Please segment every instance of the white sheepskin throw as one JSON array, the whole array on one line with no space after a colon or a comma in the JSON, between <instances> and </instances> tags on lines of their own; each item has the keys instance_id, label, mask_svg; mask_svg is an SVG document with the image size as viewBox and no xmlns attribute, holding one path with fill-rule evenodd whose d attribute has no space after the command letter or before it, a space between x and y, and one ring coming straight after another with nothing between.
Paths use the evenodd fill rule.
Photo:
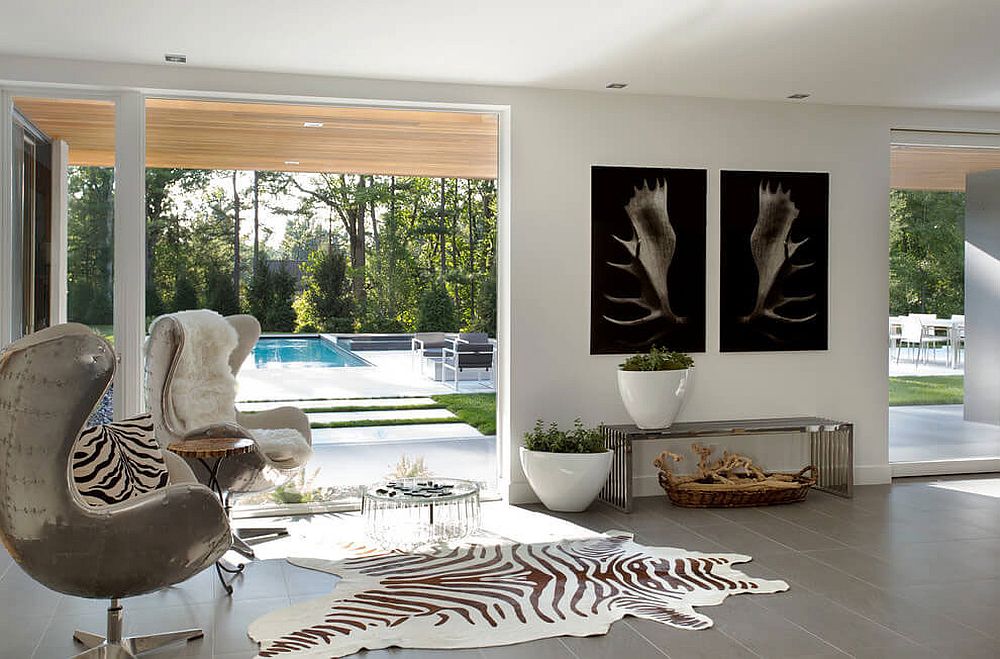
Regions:
<instances>
[{"instance_id":1,"label":"white sheepskin throw","mask_svg":"<svg viewBox=\"0 0 1000 659\"><path fill-rule=\"evenodd\" d=\"M175 317L183 329L184 341L176 362L170 385L168 400L175 430L182 435L205 426L222 423L235 423L236 380L229 365L229 358L238 343L237 331L219 314L209 310L194 310L175 313Z\"/></svg>"},{"instance_id":2,"label":"white sheepskin throw","mask_svg":"<svg viewBox=\"0 0 1000 659\"><path fill-rule=\"evenodd\" d=\"M269 460L275 463L277 467L287 464L291 466L298 466L306 463L312 452L311 448L306 440L299 431L292 429L261 429L255 428L250 431L261 450Z\"/></svg>"}]
</instances>

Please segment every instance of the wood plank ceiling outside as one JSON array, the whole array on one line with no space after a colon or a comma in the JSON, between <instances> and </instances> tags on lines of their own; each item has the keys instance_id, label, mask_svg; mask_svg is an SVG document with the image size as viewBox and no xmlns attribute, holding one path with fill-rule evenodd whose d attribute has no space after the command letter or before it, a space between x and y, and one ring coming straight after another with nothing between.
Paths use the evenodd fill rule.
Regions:
<instances>
[{"instance_id":1,"label":"wood plank ceiling outside","mask_svg":"<svg viewBox=\"0 0 1000 659\"><path fill-rule=\"evenodd\" d=\"M200 169L320 172L493 179L497 177L498 121L496 114L353 107L339 107L160 99L147 100L147 166ZM114 104L104 101L65 99L15 98L15 106L48 136L69 142L71 165L113 166L114 162ZM305 123L321 123L323 127L305 127Z\"/></svg>"},{"instance_id":2,"label":"wood plank ceiling outside","mask_svg":"<svg viewBox=\"0 0 1000 659\"><path fill-rule=\"evenodd\" d=\"M1000 149L908 146L893 146L891 150L891 188L898 189L953 191L964 191L967 173L996 169L1000 169Z\"/></svg>"}]
</instances>

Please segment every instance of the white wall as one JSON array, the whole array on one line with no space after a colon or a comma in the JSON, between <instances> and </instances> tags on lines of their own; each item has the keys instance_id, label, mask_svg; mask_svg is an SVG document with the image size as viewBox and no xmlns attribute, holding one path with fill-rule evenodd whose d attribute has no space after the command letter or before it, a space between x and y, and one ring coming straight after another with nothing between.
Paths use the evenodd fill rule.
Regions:
<instances>
[{"instance_id":1,"label":"white wall","mask_svg":"<svg viewBox=\"0 0 1000 659\"><path fill-rule=\"evenodd\" d=\"M709 169L708 266L708 352L697 356L698 382L682 418L693 419L810 414L827 415L856 422L856 476L859 482L887 482L887 354L885 318L888 306L888 149L890 128L1000 128L1000 114L842 107L641 96L609 92L587 93L226 72L166 66L146 67L0 57L0 80L103 85L111 87L396 101L492 104L510 107L510 198L510 221L500 249L510 255L500 277L508 295L501 302L501 331L509 351L509 377L503 424L516 439L539 417L567 422L580 415L587 423L626 421L615 387L616 357L589 355L590 216L589 167L596 164L702 167ZM827 352L720 355L718 351L719 248L718 170L722 168L828 171L831 176L830 223L830 334ZM513 452L509 452L511 496L515 501L530 495ZM650 459L661 447L647 447L635 455L639 475L651 476Z\"/></svg>"}]
</instances>

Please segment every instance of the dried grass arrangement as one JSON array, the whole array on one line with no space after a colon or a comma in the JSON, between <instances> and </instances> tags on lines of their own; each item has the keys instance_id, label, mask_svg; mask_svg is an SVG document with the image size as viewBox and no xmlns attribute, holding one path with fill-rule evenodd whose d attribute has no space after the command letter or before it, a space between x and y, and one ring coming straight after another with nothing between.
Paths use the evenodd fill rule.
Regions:
<instances>
[{"instance_id":1,"label":"dried grass arrangement","mask_svg":"<svg viewBox=\"0 0 1000 659\"><path fill-rule=\"evenodd\" d=\"M682 456L666 451L662 453L654 460L654 465L659 469L658 480L673 504L684 507L743 507L781 504L802 501L806 496L810 487L816 483L816 466L809 465L797 473L767 472L755 465L749 457L724 450L721 458L712 461L713 449L694 442L692 449L699 457L696 474L680 476L673 474L672 465L683 461Z\"/></svg>"}]
</instances>

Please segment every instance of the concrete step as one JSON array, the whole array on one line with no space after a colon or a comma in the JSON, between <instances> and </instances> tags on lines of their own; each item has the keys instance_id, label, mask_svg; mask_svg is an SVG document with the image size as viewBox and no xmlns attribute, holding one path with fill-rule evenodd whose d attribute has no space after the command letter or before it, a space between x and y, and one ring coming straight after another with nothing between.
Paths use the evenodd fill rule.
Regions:
<instances>
[{"instance_id":1,"label":"concrete step","mask_svg":"<svg viewBox=\"0 0 1000 659\"><path fill-rule=\"evenodd\" d=\"M324 428L312 429L314 446L329 444L363 444L376 443L439 440L449 440L473 437L484 437L475 428L463 423L449 423L445 424L424 424L393 426L378 426L343 428Z\"/></svg>"},{"instance_id":2,"label":"concrete step","mask_svg":"<svg viewBox=\"0 0 1000 659\"><path fill-rule=\"evenodd\" d=\"M276 407L289 406L303 408L365 407L374 407L397 408L402 406L419 405L428 405L437 404L434 400L428 397L415 397L413 398L382 398L303 400L272 402L237 402L237 407L241 412L258 411L272 409Z\"/></svg>"},{"instance_id":3,"label":"concrete step","mask_svg":"<svg viewBox=\"0 0 1000 659\"><path fill-rule=\"evenodd\" d=\"M352 421L374 421L398 419L431 419L454 418L454 414L445 409L413 410L406 410L392 409L372 411L338 412L308 413L308 417L311 423L330 423Z\"/></svg>"}]
</instances>

